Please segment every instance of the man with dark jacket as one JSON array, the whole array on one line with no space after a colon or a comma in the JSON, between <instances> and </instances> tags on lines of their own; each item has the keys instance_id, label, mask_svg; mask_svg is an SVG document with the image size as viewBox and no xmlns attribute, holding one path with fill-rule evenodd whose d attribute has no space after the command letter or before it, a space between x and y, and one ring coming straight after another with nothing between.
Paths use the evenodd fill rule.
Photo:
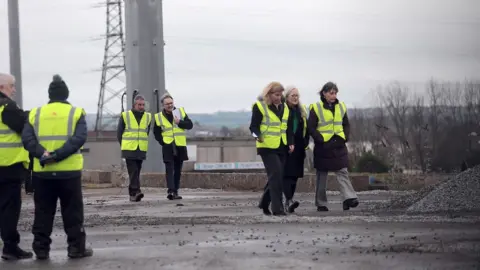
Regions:
<instances>
[{"instance_id":1,"label":"man with dark jacket","mask_svg":"<svg viewBox=\"0 0 480 270\"><path fill-rule=\"evenodd\" d=\"M140 95L135 96L132 110L122 113L117 126L117 139L121 146L122 157L126 160L127 169L129 176L129 194L131 202L139 202L144 196L140 188L140 176L143 160L146 159L148 148L148 138L150 130L151 114L145 111L145 98Z\"/></svg>"},{"instance_id":2,"label":"man with dark jacket","mask_svg":"<svg viewBox=\"0 0 480 270\"><path fill-rule=\"evenodd\" d=\"M73 259L93 256L93 250L86 247L86 234L84 228L84 210L81 180L83 165L83 157L80 151L87 138L87 126L85 118L85 111L81 108L72 106L67 100L69 95L68 87L59 75L55 75L49 86L49 103L41 107L32 109L29 115L29 120L25 125L22 135L22 140L25 147L34 157L33 174L35 214L32 231L34 238L32 246L37 258L41 260L49 259L52 229L56 212L57 200L60 199L61 210L65 231L67 235L68 257Z\"/></svg>"},{"instance_id":3,"label":"man with dark jacket","mask_svg":"<svg viewBox=\"0 0 480 270\"><path fill-rule=\"evenodd\" d=\"M347 114L347 109L345 103L339 101L337 98L338 89L336 84L329 82L323 86L320 92L320 101L311 105L307 128L313 139L315 144L314 151L314 166L316 169L316 191L315 204L317 207L317 211L328 211L326 191L328 172L335 172L337 180L340 186L341 195L343 198L343 209L348 210L351 208L357 207L359 203L355 192L349 178L348 169L348 151L345 143L349 140L350 127Z\"/></svg>"},{"instance_id":4,"label":"man with dark jacket","mask_svg":"<svg viewBox=\"0 0 480 270\"><path fill-rule=\"evenodd\" d=\"M187 145L187 140L185 131L193 128L193 123L186 113L183 107L179 108L175 108L173 99L168 93L161 98L162 105L164 109L155 115L155 121L154 132L155 138L162 146L163 160L166 168L167 196L168 200L177 200L182 198L178 193L180 186L181 173L184 161L188 160Z\"/></svg>"},{"instance_id":5,"label":"man with dark jacket","mask_svg":"<svg viewBox=\"0 0 480 270\"><path fill-rule=\"evenodd\" d=\"M12 99L15 92L15 81L14 77L8 74L0 74L0 230L1 238L4 244L2 258L6 260L14 260L31 258L34 254L22 250L18 245L20 241L20 236L17 230L22 201L21 200L21 185L26 176L25 164L28 163L28 153L23 147L21 139L21 135L25 121L24 113Z\"/></svg>"}]
</instances>

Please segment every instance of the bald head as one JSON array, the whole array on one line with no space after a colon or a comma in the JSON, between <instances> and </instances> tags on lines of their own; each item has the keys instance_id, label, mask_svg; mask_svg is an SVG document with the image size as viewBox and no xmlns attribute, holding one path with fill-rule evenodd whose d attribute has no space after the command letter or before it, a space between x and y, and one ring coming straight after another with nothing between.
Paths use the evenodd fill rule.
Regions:
<instances>
[{"instance_id":1,"label":"bald head","mask_svg":"<svg viewBox=\"0 0 480 270\"><path fill-rule=\"evenodd\" d=\"M11 74L0 73L0 92L6 95L8 97L12 99L15 93L15 88L14 83L15 85L15 80L14 76L10 75Z\"/></svg>"}]
</instances>

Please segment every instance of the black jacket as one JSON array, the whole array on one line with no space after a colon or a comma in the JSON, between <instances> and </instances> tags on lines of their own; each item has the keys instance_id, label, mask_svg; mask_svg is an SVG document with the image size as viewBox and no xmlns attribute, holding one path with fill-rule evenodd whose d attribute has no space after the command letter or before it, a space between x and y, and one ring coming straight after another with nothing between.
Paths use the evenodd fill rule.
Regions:
<instances>
[{"instance_id":1,"label":"black jacket","mask_svg":"<svg viewBox=\"0 0 480 270\"><path fill-rule=\"evenodd\" d=\"M25 121L25 112L17 106L16 102L12 100L2 93L0 91L0 106L6 105L1 115L1 121L17 134L21 135L22 133ZM9 181L23 181L25 177L26 173L25 169L22 163L17 163L7 167L0 166L0 182Z\"/></svg>"},{"instance_id":2,"label":"black jacket","mask_svg":"<svg viewBox=\"0 0 480 270\"><path fill-rule=\"evenodd\" d=\"M174 143L170 144L165 144L163 141L162 130L160 126L158 126L154 122L154 134L155 138L162 146L162 153L164 162L168 162L174 160L174 151L178 159L183 161L188 160L187 146L176 146ZM193 127L193 123L186 113L183 120L178 123L178 127L185 130L191 130ZM164 109L161 114L173 125L173 114L167 113Z\"/></svg>"},{"instance_id":3,"label":"black jacket","mask_svg":"<svg viewBox=\"0 0 480 270\"><path fill-rule=\"evenodd\" d=\"M258 107L257 104L254 104L252 110L252 114L250 126L250 131L256 135L257 137L261 137L260 126L263 120L263 116ZM262 148L257 148L257 154L262 155L271 153L275 153L286 154L288 151L288 149L281 139L280 147L276 149ZM292 113L290 113L288 118L286 136L287 134L287 145L294 145L293 126L293 122ZM270 110L276 114L281 120L284 112L284 104L281 104L278 108L274 105L268 106Z\"/></svg>"},{"instance_id":4,"label":"black jacket","mask_svg":"<svg viewBox=\"0 0 480 270\"><path fill-rule=\"evenodd\" d=\"M135 151L123 150L122 151L122 158L128 159L139 160L145 160L146 158L147 153L142 151L140 151L139 146ZM120 116L119 121L117 127L117 139L120 145L121 145L122 141L122 137L125 129L125 123L122 116ZM138 124L140 124L142 118L144 114L144 112L140 112L132 110L133 113ZM147 134L149 134L150 130L150 125L148 125L147 130ZM152 117L151 121L153 121L153 114Z\"/></svg>"},{"instance_id":5,"label":"black jacket","mask_svg":"<svg viewBox=\"0 0 480 270\"><path fill-rule=\"evenodd\" d=\"M294 143L295 147L294 151L287 156L284 171L284 177L301 178L304 176L304 164L306 153L306 149L305 149L308 145L310 136L307 128L305 135L303 134L304 128L304 124L307 119L303 120L301 113L301 109L297 105L289 109L292 116L292 118L297 117L298 121L298 126L296 131L294 134ZM308 117L308 115L305 116Z\"/></svg>"},{"instance_id":6,"label":"black jacket","mask_svg":"<svg viewBox=\"0 0 480 270\"><path fill-rule=\"evenodd\" d=\"M57 156L56 161L59 162L78 152L85 143L87 139L87 125L84 114L82 115L77 122L74 135L67 140L62 147L55 149L49 149L49 151L55 151ZM34 129L30 123L26 121L22 134L22 139L24 146L36 159L40 159L46 149L41 145L38 142ZM43 178L64 179L81 177L82 171L68 171L64 172L42 172L38 173L32 172L35 177ZM68 102L51 100L49 103L55 103L57 102L69 104Z\"/></svg>"},{"instance_id":7,"label":"black jacket","mask_svg":"<svg viewBox=\"0 0 480 270\"><path fill-rule=\"evenodd\" d=\"M347 142L350 134L350 127L347 114L346 112L342 122L346 140L335 134L328 142L324 142L322 135L317 131L318 117L312 108L310 111L307 127L311 136L314 140L315 145L314 150L314 167L319 170L324 171L336 171L344 168L348 168L349 163L348 158L348 151L345 143ZM334 113L335 109L335 105L339 103L338 99L334 104L329 104L322 98L324 108L329 110Z\"/></svg>"}]
</instances>

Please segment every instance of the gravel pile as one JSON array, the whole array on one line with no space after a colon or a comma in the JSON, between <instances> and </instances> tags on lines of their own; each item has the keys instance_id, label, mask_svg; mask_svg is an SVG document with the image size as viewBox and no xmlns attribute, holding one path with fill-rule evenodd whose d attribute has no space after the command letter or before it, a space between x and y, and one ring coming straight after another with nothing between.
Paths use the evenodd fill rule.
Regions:
<instances>
[{"instance_id":1,"label":"gravel pile","mask_svg":"<svg viewBox=\"0 0 480 270\"><path fill-rule=\"evenodd\" d=\"M451 179L438 185L430 192L410 206L407 210L407 212L416 213L451 212L468 211L480 211L480 165L463 172L457 175Z\"/></svg>"},{"instance_id":2,"label":"gravel pile","mask_svg":"<svg viewBox=\"0 0 480 270\"><path fill-rule=\"evenodd\" d=\"M385 209L392 210L398 210L405 209L409 207L423 199L427 195L440 185L442 183L438 183L433 185L428 186L418 191L414 191L394 197L390 200L386 202L379 204L374 204L369 207L369 210Z\"/></svg>"}]
</instances>

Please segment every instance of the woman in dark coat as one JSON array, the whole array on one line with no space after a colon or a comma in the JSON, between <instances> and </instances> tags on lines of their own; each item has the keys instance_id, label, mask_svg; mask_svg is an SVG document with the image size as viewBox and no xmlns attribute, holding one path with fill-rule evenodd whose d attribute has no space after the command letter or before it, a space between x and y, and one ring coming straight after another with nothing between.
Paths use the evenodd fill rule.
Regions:
<instances>
[{"instance_id":1,"label":"woman in dark coat","mask_svg":"<svg viewBox=\"0 0 480 270\"><path fill-rule=\"evenodd\" d=\"M257 154L261 156L268 178L259 206L265 215L270 215L281 216L286 215L282 201L283 193L283 171L286 155L294 151L293 134L291 128L291 116L288 107L282 100L284 88L279 82L272 82L264 88L262 95L252 108L252 114L250 126L250 130L256 139ZM269 208L271 204L271 212Z\"/></svg>"},{"instance_id":2,"label":"woman in dark coat","mask_svg":"<svg viewBox=\"0 0 480 270\"><path fill-rule=\"evenodd\" d=\"M299 92L297 88L293 86L287 86L286 88L285 97L286 103L289 107L293 125L292 129L294 136L294 151L287 156L284 171L283 187L286 200L285 208L288 213L293 213L299 205L299 201L293 201L294 196L298 179L304 177L304 162L309 141L309 135L307 129L307 109L301 104Z\"/></svg>"},{"instance_id":3,"label":"woman in dark coat","mask_svg":"<svg viewBox=\"0 0 480 270\"><path fill-rule=\"evenodd\" d=\"M348 151L346 145L349 137L350 127L347 115L347 109L345 103L341 102L337 99L338 88L333 82L327 82L320 91L320 101L311 106L307 127L315 143L314 152L314 166L316 169L316 193L315 204L317 207L317 211L328 211L326 193L328 172L335 172L337 180L339 184L341 194L343 198L343 209L348 210L351 208L357 207L359 203L355 192L349 178L348 169Z\"/></svg>"}]
</instances>

